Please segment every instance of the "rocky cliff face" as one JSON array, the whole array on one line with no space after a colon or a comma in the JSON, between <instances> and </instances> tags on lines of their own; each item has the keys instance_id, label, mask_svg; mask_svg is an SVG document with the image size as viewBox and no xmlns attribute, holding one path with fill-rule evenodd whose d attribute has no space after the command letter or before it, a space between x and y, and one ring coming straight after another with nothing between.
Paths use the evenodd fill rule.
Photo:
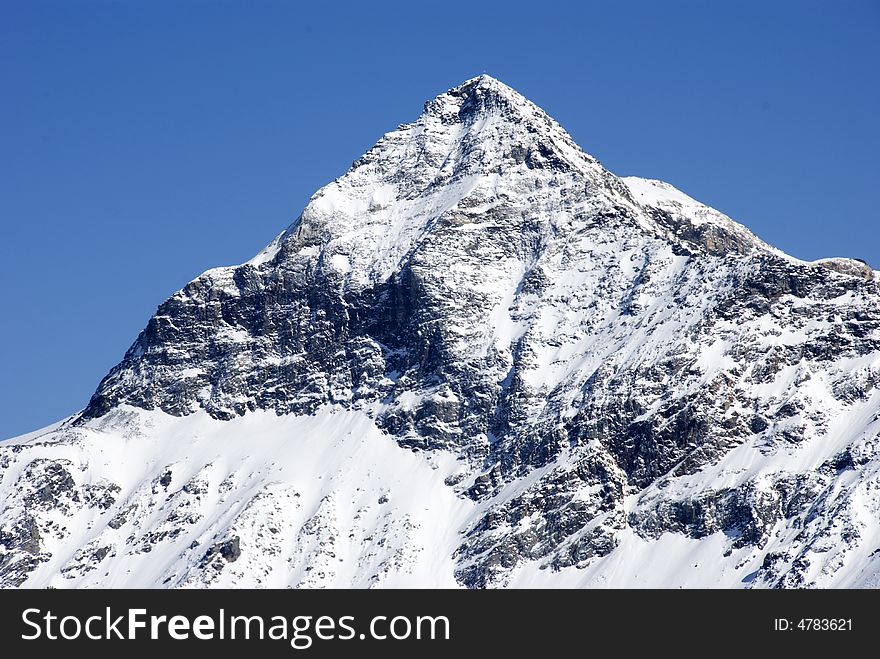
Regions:
<instances>
[{"instance_id":1,"label":"rocky cliff face","mask_svg":"<svg viewBox=\"0 0 880 659\"><path fill-rule=\"evenodd\" d=\"M218 519L225 500L216 496L229 473L206 475L199 519L212 517L212 547L197 560L187 554L185 524L172 520L145 542L145 531L84 546L58 530L65 519L89 509L92 529L108 528L143 497L144 482L157 479L149 497L187 497L187 484L161 483L168 460L152 455L154 466L129 485L88 479L97 433L152 437L151 424L173 429L175 418L232 424L272 412L288 418L357 415L388 442L413 451L445 483L431 500L452 496L447 517L418 521L396 512L388 519L415 554L440 554L451 580L469 587L516 585L690 585L808 586L873 584L880 574L880 295L876 273L858 261L835 259L806 264L773 249L740 225L662 182L614 176L578 147L558 124L520 94L483 75L431 100L418 120L387 134L340 178L316 193L298 220L248 264L208 271L163 303L122 360L103 381L82 414L48 434L0 446L5 509L0 515L0 583L37 585L70 573L57 554L76 550L76 579L111 552L124 555L161 543L187 566L185 578L138 554L167 585L254 583L254 574L226 577L238 556L301 555L305 526L292 525L277 542ZM407 567L389 554L377 580L291 577L290 569L267 567L259 585L378 585ZM348 518L343 526L362 540L345 561L364 561L380 541ZM446 529L447 544L419 545L419 528L432 523ZM670 558L654 568L642 558L650 551ZM61 537L47 557L45 535ZM264 510L250 525L274 524ZM706 564L691 569L694 546ZM455 467L435 468L448 457Z\"/></svg>"}]
</instances>

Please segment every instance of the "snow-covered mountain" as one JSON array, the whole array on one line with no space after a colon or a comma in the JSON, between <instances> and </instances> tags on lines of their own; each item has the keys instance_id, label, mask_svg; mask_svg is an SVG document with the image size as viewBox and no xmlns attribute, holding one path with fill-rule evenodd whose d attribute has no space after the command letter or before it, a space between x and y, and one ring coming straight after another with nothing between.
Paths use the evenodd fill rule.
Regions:
<instances>
[{"instance_id":1,"label":"snow-covered mountain","mask_svg":"<svg viewBox=\"0 0 880 659\"><path fill-rule=\"evenodd\" d=\"M50 428L0 444L0 582L4 586L469 586L705 586L735 587L880 586L880 279L866 264L845 258L804 263L768 246L739 224L660 181L613 176L542 110L495 79L482 75L429 101L419 119L388 133L340 178L316 192L297 221L245 265L210 270L165 301L81 413Z\"/></svg>"}]
</instances>

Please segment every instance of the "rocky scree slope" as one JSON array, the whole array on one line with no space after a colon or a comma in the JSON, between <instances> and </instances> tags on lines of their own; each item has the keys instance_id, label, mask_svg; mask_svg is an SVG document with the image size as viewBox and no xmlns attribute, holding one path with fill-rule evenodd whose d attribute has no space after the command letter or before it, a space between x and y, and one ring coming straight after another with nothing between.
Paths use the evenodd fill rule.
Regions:
<instances>
[{"instance_id":1,"label":"rocky scree slope","mask_svg":"<svg viewBox=\"0 0 880 659\"><path fill-rule=\"evenodd\" d=\"M153 585L336 585L431 584L476 587L528 585L678 585L776 587L880 585L880 295L876 273L858 260L802 262L771 248L739 224L660 181L617 177L588 155L542 110L492 77L480 76L427 102L420 118L385 135L341 177L318 191L297 220L248 264L209 270L164 302L80 415L44 433L1 444L0 583L15 586L108 584L107 560L130 560ZM354 488L341 484L355 444L335 426L356 428L390 471L358 470ZM376 501L395 499L393 482L413 469L412 455L426 468L422 486L397 491L421 503L421 515L392 506L381 524ZM322 474L286 471L274 461L300 461L319 435L336 452L324 465L334 483L313 487ZM114 479L114 462L98 457L104 445L124 464L131 452L144 458L137 473ZM238 444L250 442L249 418L267 438L247 455L227 435L238 428ZM206 436L213 436L240 464L202 450ZM299 491L309 510L298 516L286 501ZM177 464L163 455L172 434ZM341 532L348 534L346 551L337 548Z\"/></svg>"}]
</instances>

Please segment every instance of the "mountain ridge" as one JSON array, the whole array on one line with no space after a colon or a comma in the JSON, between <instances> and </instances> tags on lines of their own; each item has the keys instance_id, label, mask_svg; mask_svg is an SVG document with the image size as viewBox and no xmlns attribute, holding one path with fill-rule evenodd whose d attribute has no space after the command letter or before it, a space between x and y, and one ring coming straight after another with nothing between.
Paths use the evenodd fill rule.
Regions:
<instances>
[{"instance_id":1,"label":"mountain ridge","mask_svg":"<svg viewBox=\"0 0 880 659\"><path fill-rule=\"evenodd\" d=\"M880 544L877 447L880 424L880 296L875 273L858 262L839 258L806 264L772 248L736 222L662 182L612 175L541 109L492 77L479 76L428 101L420 118L386 134L343 175L314 194L298 219L258 255L242 265L209 270L165 301L118 365L106 376L80 416L47 435L0 448L6 507L0 514L0 584L97 583L90 565L112 560L144 562L160 585L419 585L429 565L445 565L441 583L478 587L526 585L688 585L805 586L869 583L880 570L873 544ZM362 471L355 492L342 485L351 439L321 429L346 426L433 464L423 478L427 492L444 491L456 500L429 518L393 501L449 499L403 485L385 492ZM247 473L208 449L147 468L121 485L98 453L102 436L114 447L137 441L170 448L157 427L201 447L200 435L220 436L259 423ZM321 476L273 468L273 411L290 465L322 449L309 437L322 436L330 452L327 490ZM280 514L295 489L313 515L267 536L260 519ZM653 547L667 559L654 582L639 565L620 575L626 556L647 556ZM260 565L259 573L231 564L210 547L232 547ZM698 552L713 568L693 575L674 553ZM444 529L441 549L432 549L425 530L436 522ZM166 511L183 500L193 514L184 520ZM409 482L397 466L384 475L389 482ZM165 557L166 574L149 562L153 550ZM227 515L229 492L246 503ZM88 519L88 533L65 519ZM388 465L409 465L392 450ZM342 552L337 538L356 539Z\"/></svg>"}]
</instances>

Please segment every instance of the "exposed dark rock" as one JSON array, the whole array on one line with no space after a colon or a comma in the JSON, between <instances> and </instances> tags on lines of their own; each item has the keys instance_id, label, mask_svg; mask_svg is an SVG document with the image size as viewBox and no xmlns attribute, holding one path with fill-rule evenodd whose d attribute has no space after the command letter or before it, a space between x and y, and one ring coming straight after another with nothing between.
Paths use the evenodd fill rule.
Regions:
<instances>
[{"instance_id":1,"label":"exposed dark rock","mask_svg":"<svg viewBox=\"0 0 880 659\"><path fill-rule=\"evenodd\" d=\"M238 536L231 537L231 539L216 543L209 548L204 555L201 561L202 565L206 565L218 558L222 558L225 562L230 563L237 561L241 555L240 540Z\"/></svg>"}]
</instances>

